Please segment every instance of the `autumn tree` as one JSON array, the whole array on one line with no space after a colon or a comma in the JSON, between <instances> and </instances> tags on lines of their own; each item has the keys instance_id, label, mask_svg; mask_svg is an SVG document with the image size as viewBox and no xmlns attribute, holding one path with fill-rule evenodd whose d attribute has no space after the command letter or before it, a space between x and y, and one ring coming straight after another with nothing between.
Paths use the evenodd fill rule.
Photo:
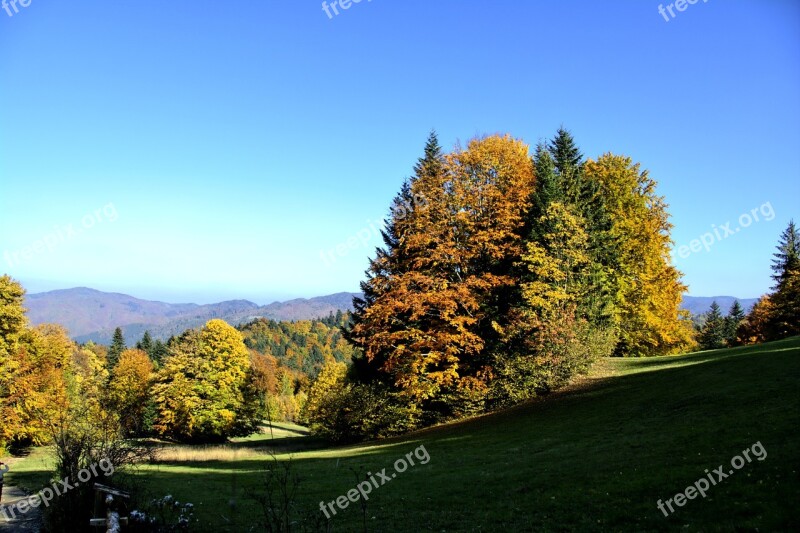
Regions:
<instances>
[{"instance_id":1,"label":"autumn tree","mask_svg":"<svg viewBox=\"0 0 800 533\"><path fill-rule=\"evenodd\" d=\"M345 394L347 366L343 363L331 360L325 365L309 390L308 397L302 415L303 419L308 422L311 430L324 437L336 439L344 423L340 420L345 414L345 407L343 399Z\"/></svg>"},{"instance_id":2,"label":"autumn tree","mask_svg":"<svg viewBox=\"0 0 800 533\"><path fill-rule=\"evenodd\" d=\"M148 407L150 403L151 389L154 376L154 367L152 361L143 349L128 349L123 351L117 364L113 369L108 387L108 394L111 406L119 415L123 431L129 436L142 435L146 427L146 416Z\"/></svg>"},{"instance_id":3,"label":"autumn tree","mask_svg":"<svg viewBox=\"0 0 800 533\"><path fill-rule=\"evenodd\" d=\"M737 338L739 343L746 345L761 343L769 340L771 322L773 314L773 305L769 296L765 295L760 298L753 306L743 322L739 326L737 330Z\"/></svg>"},{"instance_id":4,"label":"autumn tree","mask_svg":"<svg viewBox=\"0 0 800 533\"><path fill-rule=\"evenodd\" d=\"M528 242L520 263L523 267L521 288L522 304L511 311L506 326L496 321L494 326L501 333L506 349L497 356L494 364L498 377L495 384L496 400L500 403L523 400L552 389L566 382L574 373L585 369L589 364L592 352L589 348L588 322L578 311L579 303L585 299L587 287L583 277L590 260L587 250L588 237L581 218L568 206L560 202L551 202L536 224L540 240Z\"/></svg>"},{"instance_id":5,"label":"autumn tree","mask_svg":"<svg viewBox=\"0 0 800 533\"><path fill-rule=\"evenodd\" d=\"M7 361L7 357L15 351L21 335L25 329L27 322L23 305L25 292L22 286L8 275L3 275L0 279L0 370Z\"/></svg>"},{"instance_id":6,"label":"autumn tree","mask_svg":"<svg viewBox=\"0 0 800 533\"><path fill-rule=\"evenodd\" d=\"M0 279L0 415L3 419L3 423L0 427L0 451L2 451L9 439L13 437L14 431L7 419L10 400L10 392L11 380L17 369L17 363L12 357L18 350L20 337L26 329L27 321L23 305L25 292L22 286L8 275L3 275Z\"/></svg>"},{"instance_id":7,"label":"autumn tree","mask_svg":"<svg viewBox=\"0 0 800 533\"><path fill-rule=\"evenodd\" d=\"M181 440L204 441L219 441L231 436L251 433L258 422L245 416L244 389L250 364L250 356L239 332L220 319L212 319L199 331L191 330L185 333L170 346L170 353L158 374L153 395L157 410L157 420L154 427L159 433Z\"/></svg>"},{"instance_id":8,"label":"autumn tree","mask_svg":"<svg viewBox=\"0 0 800 533\"><path fill-rule=\"evenodd\" d=\"M617 354L639 356L666 354L684 350L692 345L693 334L688 314L680 310L681 298L687 287L680 281L681 274L671 263L669 254L672 244L670 236L671 225L664 198L656 194L657 183L628 157L606 154L595 160L586 161L585 174L597 182L611 220L611 237L617 244L617 277L619 285L619 314L620 342L617 348Z\"/></svg>"},{"instance_id":9,"label":"autumn tree","mask_svg":"<svg viewBox=\"0 0 800 533\"><path fill-rule=\"evenodd\" d=\"M443 171L424 174L412 183L411 193L425 198L425 204L417 207L407 221L401 244L406 264L404 271L386 277L380 294L361 312L362 318L353 328L352 337L364 351L366 361L384 380L402 393L409 405L425 404L425 410L435 416L448 417L481 410L492 374L490 352L499 346L499 338L492 326L492 320L504 315L509 305L507 294L516 282L511 274L514 261L522 252L522 228L534 177L527 145L508 136L491 136L471 141L467 147L445 156Z\"/></svg>"},{"instance_id":10,"label":"autumn tree","mask_svg":"<svg viewBox=\"0 0 800 533\"><path fill-rule=\"evenodd\" d=\"M400 192L393 200L384 228L381 233L384 245L377 248L365 274L367 278L359 284L363 297L354 297L351 323L343 329L345 337L356 346L363 349L366 345L365 333L379 328L385 332L402 330L411 318L407 315L399 316L395 320L386 315L380 316L374 312L367 312L377 300L391 291L393 280L418 268L416 255L425 253L424 249L410 247L405 236L415 225L416 211L427 203L425 195L415 188L415 184L420 181L441 183L444 175L444 158L436 133L432 130L426 142L423 155L414 166L414 174L402 184ZM354 362L358 378L363 381L379 380L390 381L389 376L380 371L391 350L374 348L368 357L357 357Z\"/></svg>"},{"instance_id":11,"label":"autumn tree","mask_svg":"<svg viewBox=\"0 0 800 533\"><path fill-rule=\"evenodd\" d=\"M11 442L22 445L31 444L40 445L49 442L48 424L57 418L56 414L62 406L67 404L67 383L65 379L65 373L69 366L74 346L65 329L59 325L45 324L31 329L25 329L19 337L17 349L10 357L13 374L7 377L1 409L3 423L0 427L0 441Z\"/></svg>"}]
</instances>

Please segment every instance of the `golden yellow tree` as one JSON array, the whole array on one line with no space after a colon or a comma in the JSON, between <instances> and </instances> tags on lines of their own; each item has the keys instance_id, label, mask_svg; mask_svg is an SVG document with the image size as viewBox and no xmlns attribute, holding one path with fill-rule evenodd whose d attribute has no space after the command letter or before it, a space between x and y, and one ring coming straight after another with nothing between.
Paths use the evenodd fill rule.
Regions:
<instances>
[{"instance_id":1,"label":"golden yellow tree","mask_svg":"<svg viewBox=\"0 0 800 533\"><path fill-rule=\"evenodd\" d=\"M170 352L158 374L153 394L158 414L154 428L161 433L181 440L220 440L252 430L256 421L247 419L246 415L253 413L244 406L244 396L250 364L250 356L239 331L219 319L212 319L199 331L189 331L170 346Z\"/></svg>"},{"instance_id":2,"label":"golden yellow tree","mask_svg":"<svg viewBox=\"0 0 800 533\"><path fill-rule=\"evenodd\" d=\"M111 406L119 415L122 428L127 435L136 435L141 433L145 426L145 415L151 393L151 389L154 376L154 366L148 355L141 349L129 349L123 351L116 366L114 367L108 387L108 394Z\"/></svg>"},{"instance_id":3,"label":"golden yellow tree","mask_svg":"<svg viewBox=\"0 0 800 533\"><path fill-rule=\"evenodd\" d=\"M49 440L51 425L55 423L68 404L66 375L75 346L64 327L50 324L45 324L24 331L20 337L19 344L16 351L12 356L14 371L7 384L2 408L3 426L3 440L22 443L43 444Z\"/></svg>"},{"instance_id":4,"label":"golden yellow tree","mask_svg":"<svg viewBox=\"0 0 800 533\"><path fill-rule=\"evenodd\" d=\"M664 198L656 194L657 183L629 158L608 153L595 160L586 161L585 175L598 182L612 220L612 234L619 247L618 279L620 286L620 341L618 352L624 355L642 356L667 354L686 349L693 345L693 332L687 314L680 310L681 298L687 287L680 282L681 274L671 263L670 252L673 243L670 237L671 225Z\"/></svg>"}]
</instances>

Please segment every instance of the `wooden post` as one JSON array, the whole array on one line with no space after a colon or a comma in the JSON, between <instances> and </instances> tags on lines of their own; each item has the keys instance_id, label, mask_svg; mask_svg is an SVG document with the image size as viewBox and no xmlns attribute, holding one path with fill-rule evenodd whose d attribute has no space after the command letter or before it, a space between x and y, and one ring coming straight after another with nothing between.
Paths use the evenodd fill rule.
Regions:
<instances>
[{"instance_id":1,"label":"wooden post","mask_svg":"<svg viewBox=\"0 0 800 533\"><path fill-rule=\"evenodd\" d=\"M10 469L8 465L4 463L0 462L0 502L2 502L2 493L4 482L3 477L4 479L4 476L9 470Z\"/></svg>"},{"instance_id":2,"label":"wooden post","mask_svg":"<svg viewBox=\"0 0 800 533\"><path fill-rule=\"evenodd\" d=\"M130 498L130 494L98 483L94 483L94 489L96 492L96 501L102 499L105 509L105 518L94 518L90 519L90 526L95 527L106 527L106 533L121 533L121 526L128 526L128 517L121 517L117 509L117 500L115 500L115 496L120 499L126 499ZM99 514L96 506L95 515Z\"/></svg>"}]
</instances>

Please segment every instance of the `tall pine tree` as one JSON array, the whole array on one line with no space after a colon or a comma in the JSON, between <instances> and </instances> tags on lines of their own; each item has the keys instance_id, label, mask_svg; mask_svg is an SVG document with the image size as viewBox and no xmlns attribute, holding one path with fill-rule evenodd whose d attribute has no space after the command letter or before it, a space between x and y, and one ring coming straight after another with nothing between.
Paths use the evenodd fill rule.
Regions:
<instances>
[{"instance_id":1,"label":"tall pine tree","mask_svg":"<svg viewBox=\"0 0 800 533\"><path fill-rule=\"evenodd\" d=\"M781 235L772 265L774 285L774 293L769 297L773 307L769 323L769 334L771 338L778 339L800 334L800 233L792 220Z\"/></svg>"},{"instance_id":2,"label":"tall pine tree","mask_svg":"<svg viewBox=\"0 0 800 533\"><path fill-rule=\"evenodd\" d=\"M425 197L413 191L414 184L421 179L440 180L445 169L442 151L436 132L431 130L424 147L423 155L414 166L414 174L402 184L400 192L393 200L389 215L382 231L383 247L376 248L375 255L365 273L366 279L359 284L363 297L354 297L350 324L343 329L343 335L353 344L363 350L367 345L367 337L373 328L396 332L409 324L410 318L406 316L388 317L378 325L381 320L374 312L370 313L370 309L380 297L388 293L392 287L392 279L406 273L418 264L404 237L411 225L416 209L423 207L428 202ZM364 382L376 381L391 382L388 375L380 371L388 357L388 351L372 351L369 357L355 357L354 362L357 378Z\"/></svg>"},{"instance_id":3,"label":"tall pine tree","mask_svg":"<svg viewBox=\"0 0 800 533\"><path fill-rule=\"evenodd\" d=\"M727 346L733 346L738 344L737 333L740 326L745 319L745 313L738 300L735 300L730 309L728 315L725 319L725 338Z\"/></svg>"},{"instance_id":4,"label":"tall pine tree","mask_svg":"<svg viewBox=\"0 0 800 533\"><path fill-rule=\"evenodd\" d=\"M109 369L112 371L119 361L121 354L126 348L124 337L121 328L117 327L114 331L111 344L108 351L108 357Z\"/></svg>"},{"instance_id":5,"label":"tall pine tree","mask_svg":"<svg viewBox=\"0 0 800 533\"><path fill-rule=\"evenodd\" d=\"M708 312L706 314L704 323L699 336L700 345L702 349L716 349L724 346L727 330L726 325L719 306L716 301L713 301Z\"/></svg>"}]
</instances>

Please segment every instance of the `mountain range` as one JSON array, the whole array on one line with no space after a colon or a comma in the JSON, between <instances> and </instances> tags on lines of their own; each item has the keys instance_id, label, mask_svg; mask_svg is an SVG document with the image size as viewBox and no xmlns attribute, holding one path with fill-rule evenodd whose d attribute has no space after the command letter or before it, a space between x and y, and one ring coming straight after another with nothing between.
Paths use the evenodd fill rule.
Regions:
<instances>
[{"instance_id":1,"label":"mountain range","mask_svg":"<svg viewBox=\"0 0 800 533\"><path fill-rule=\"evenodd\" d=\"M79 342L93 341L97 343L108 344L115 328L120 326L129 346L141 338L145 330L149 330L153 338L164 340L188 329L201 326L211 319L220 318L233 325L244 323L260 317L281 321L294 321L325 317L339 310L351 310L353 293L345 292L307 299L297 299L260 306L248 300L234 300L204 305L186 303L176 304L139 299L129 295L105 292L83 287L27 295L25 303L31 324L57 323L66 327L74 339Z\"/></svg>"},{"instance_id":2,"label":"mountain range","mask_svg":"<svg viewBox=\"0 0 800 533\"><path fill-rule=\"evenodd\" d=\"M66 327L77 342L93 341L97 343L108 344L115 328L120 326L129 345L141 338L145 330L149 330L153 338L164 340L187 329L199 327L212 318L220 318L233 325L238 325L261 317L281 321L307 320L325 317L332 313L352 310L352 298L360 294L344 292L307 299L297 299L260 306L248 300L235 300L203 305L188 303L175 304L140 299L124 294L104 292L84 287L80 287L27 295L25 304L31 324L57 323ZM696 316L707 311L713 301L717 302L725 314L736 298L728 296L704 297L684 296L682 306ZM747 312L757 299L739 299L741 305Z\"/></svg>"}]
</instances>

